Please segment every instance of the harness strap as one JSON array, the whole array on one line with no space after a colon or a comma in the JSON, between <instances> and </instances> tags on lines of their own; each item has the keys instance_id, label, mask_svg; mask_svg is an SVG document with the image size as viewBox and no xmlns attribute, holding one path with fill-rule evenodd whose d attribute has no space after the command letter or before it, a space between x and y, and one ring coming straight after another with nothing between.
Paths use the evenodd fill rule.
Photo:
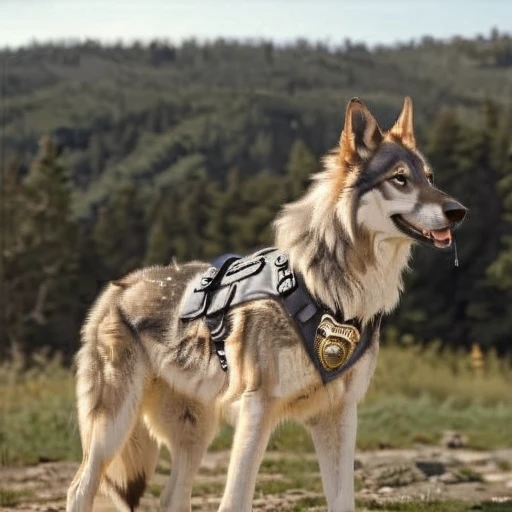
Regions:
<instances>
[{"instance_id":1,"label":"harness strap","mask_svg":"<svg viewBox=\"0 0 512 512\"><path fill-rule=\"evenodd\" d=\"M225 350L225 340L229 334L230 328L229 322L225 315L227 315L229 306L236 292L236 283L232 283L226 298L225 304L220 313L210 316L205 316L205 323L210 331L210 335L213 342L216 353L219 359L220 364L223 371L226 372L228 368L227 360Z\"/></svg>"},{"instance_id":2,"label":"harness strap","mask_svg":"<svg viewBox=\"0 0 512 512\"><path fill-rule=\"evenodd\" d=\"M327 371L320 362L316 351L314 342L318 327L326 310L319 305L309 294L301 275L296 272L296 278L299 284L292 292L281 299L285 306L289 314L293 319L303 339L305 349L313 363L319 372L323 382L326 383L332 380L348 370L356 363L365 352L372 342L375 332L379 329L382 315L380 313L375 317L362 330L359 322L355 320L344 320L344 323L354 325L361 333L361 338L354 351L350 357L342 366L335 370ZM339 314L335 316L343 316Z\"/></svg>"},{"instance_id":3,"label":"harness strap","mask_svg":"<svg viewBox=\"0 0 512 512\"><path fill-rule=\"evenodd\" d=\"M237 255L227 255L215 261L218 268L212 267L200 277L182 307L180 318L185 321L202 318L210 332L210 336L222 370L226 372L228 367L225 349L225 342L230 332L229 312L233 306L260 299L274 299L281 303L291 318L304 343L305 350L318 371L324 383L331 381L351 368L364 354L374 339L379 328L382 315L378 313L363 329L357 320L344 320L341 312L332 312L313 298L309 293L302 277L299 273L291 269L287 255L274 248L267 248L244 258ZM357 334L357 341L350 340L350 334L354 330Z\"/></svg>"}]
</instances>

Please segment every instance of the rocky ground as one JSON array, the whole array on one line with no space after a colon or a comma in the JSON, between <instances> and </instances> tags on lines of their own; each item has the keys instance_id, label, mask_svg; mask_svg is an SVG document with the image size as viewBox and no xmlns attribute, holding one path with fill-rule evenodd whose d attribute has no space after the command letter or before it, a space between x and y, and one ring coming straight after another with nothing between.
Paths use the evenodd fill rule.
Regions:
<instances>
[{"instance_id":1,"label":"rocky ground","mask_svg":"<svg viewBox=\"0 0 512 512\"><path fill-rule=\"evenodd\" d=\"M437 508L425 508L424 504L455 500L467 502L472 510L487 510L512 511L512 449L490 452L428 447L406 450L386 450L358 453L355 472L359 510L394 510L392 503L418 502L418 508L407 508L407 510L437 510ZM296 455L272 451L266 457L262 465L255 495L254 510L274 512L325 511L318 468L314 455ZM66 489L77 468L78 464L66 462L50 462L28 467L0 469L0 510L47 512L64 511ZM210 453L205 459L194 489L193 511L216 511L225 478L229 452ZM142 501L141 511L158 511L158 498L169 470L168 462L162 461ZM101 512L115 511L107 498L97 497L94 510ZM484 506L478 503L493 504Z\"/></svg>"}]
</instances>

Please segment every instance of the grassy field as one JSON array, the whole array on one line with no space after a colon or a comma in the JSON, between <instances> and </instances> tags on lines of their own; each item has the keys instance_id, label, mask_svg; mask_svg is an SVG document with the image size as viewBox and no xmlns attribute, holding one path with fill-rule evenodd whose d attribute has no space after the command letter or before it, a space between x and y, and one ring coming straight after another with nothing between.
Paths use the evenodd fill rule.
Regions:
<instances>
[{"instance_id":1,"label":"grassy field","mask_svg":"<svg viewBox=\"0 0 512 512\"><path fill-rule=\"evenodd\" d=\"M455 429L468 437L470 447L483 449L512 446L512 396L510 392L510 378L512 369L509 361L499 360L493 353L486 356L483 374L475 374L468 353L443 351L437 345L424 350L418 347L401 347L395 344L389 344L381 349L377 370L368 395L360 407L359 419L358 446L363 449L408 447L416 443L437 443L445 429ZM51 360L42 356L34 357L33 369L22 373L16 363L0 367L0 462L4 465L32 464L39 461L80 460L80 445L75 415L73 374L62 366L58 358ZM271 440L270 450L311 452L312 446L309 437L299 426L286 425L278 430ZM227 449L230 445L232 430L224 426L212 446L213 450Z\"/></svg>"}]
</instances>

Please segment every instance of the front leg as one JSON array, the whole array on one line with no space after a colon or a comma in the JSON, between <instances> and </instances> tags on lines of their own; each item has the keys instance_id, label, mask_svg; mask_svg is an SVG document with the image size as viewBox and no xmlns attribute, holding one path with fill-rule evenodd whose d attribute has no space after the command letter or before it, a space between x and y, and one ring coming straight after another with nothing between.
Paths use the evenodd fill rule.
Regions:
<instances>
[{"instance_id":1,"label":"front leg","mask_svg":"<svg viewBox=\"0 0 512 512\"><path fill-rule=\"evenodd\" d=\"M357 427L357 404L345 402L318 416L308 424L319 462L322 480L328 506L328 512L355 512L354 483L354 464Z\"/></svg>"},{"instance_id":2,"label":"front leg","mask_svg":"<svg viewBox=\"0 0 512 512\"><path fill-rule=\"evenodd\" d=\"M227 481L219 512L251 512L253 495L258 471L272 428L273 410L272 405L259 391L250 391L242 395L239 413L228 471Z\"/></svg>"}]
</instances>

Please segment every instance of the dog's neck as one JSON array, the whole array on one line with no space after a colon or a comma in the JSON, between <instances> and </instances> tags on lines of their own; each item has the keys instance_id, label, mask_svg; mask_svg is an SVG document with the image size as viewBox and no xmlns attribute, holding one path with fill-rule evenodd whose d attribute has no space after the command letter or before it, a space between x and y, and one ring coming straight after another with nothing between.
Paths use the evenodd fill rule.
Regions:
<instances>
[{"instance_id":1,"label":"dog's neck","mask_svg":"<svg viewBox=\"0 0 512 512\"><path fill-rule=\"evenodd\" d=\"M306 286L314 298L333 311L342 311L345 319L358 318L364 323L380 312L391 312L397 304L403 287L403 273L407 266L412 244L406 240L386 237L378 234L373 235L359 226L352 240L345 225L339 217L329 196L328 183L320 176L305 196L295 202L286 205L274 225L276 232L275 246L288 253L293 268L302 274Z\"/></svg>"}]
</instances>

